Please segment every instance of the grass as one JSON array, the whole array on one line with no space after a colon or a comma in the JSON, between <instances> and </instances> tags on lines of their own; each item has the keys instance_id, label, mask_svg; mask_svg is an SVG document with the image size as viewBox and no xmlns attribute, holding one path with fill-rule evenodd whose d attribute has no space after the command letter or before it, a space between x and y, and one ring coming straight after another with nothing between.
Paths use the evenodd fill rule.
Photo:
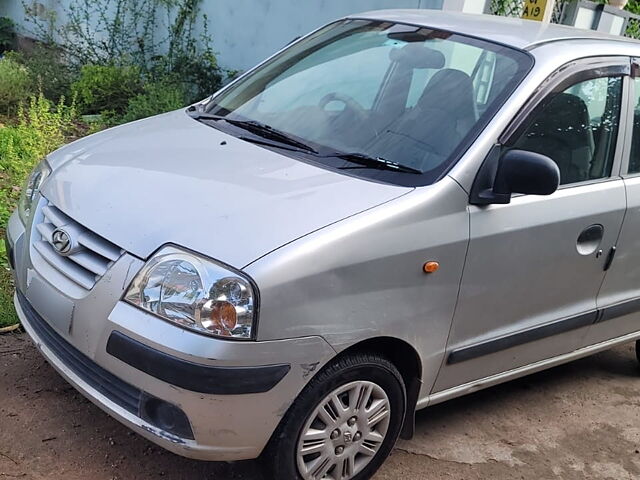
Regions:
<instances>
[{"instance_id":1,"label":"grass","mask_svg":"<svg viewBox=\"0 0 640 480\"><path fill-rule=\"evenodd\" d=\"M0 260L0 329L9 326L11 326L19 322L14 306L13 301L14 286L8 266L5 258L6 252L4 252L4 243L2 243L1 254L4 256ZM5 233L3 229L0 229L0 235L4 238Z\"/></svg>"},{"instance_id":2,"label":"grass","mask_svg":"<svg viewBox=\"0 0 640 480\"><path fill-rule=\"evenodd\" d=\"M74 102L70 106L64 105L64 98L56 105L39 95L30 97L28 102L19 107L16 118L0 118L0 235L4 235L3 228L15 207L19 197L21 188L34 165L47 154L67 142L87 133L87 127L78 123ZM13 306L13 298L14 288L4 249L4 243L0 241L0 329L18 323L18 319Z\"/></svg>"},{"instance_id":3,"label":"grass","mask_svg":"<svg viewBox=\"0 0 640 480\"><path fill-rule=\"evenodd\" d=\"M19 322L13 303L13 296L14 288L10 272L5 268L0 269L0 328L11 326Z\"/></svg>"},{"instance_id":4,"label":"grass","mask_svg":"<svg viewBox=\"0 0 640 480\"><path fill-rule=\"evenodd\" d=\"M19 322L14 306L13 301L14 286L9 269L3 240L5 233L4 229L0 227L0 329L14 325ZM12 188L18 180L14 180L2 167L3 172L0 172L0 189L6 191ZM0 195L5 204L0 205L0 212L13 208L13 202L8 201L6 195ZM0 129L11 122L10 118L0 115Z\"/></svg>"}]
</instances>

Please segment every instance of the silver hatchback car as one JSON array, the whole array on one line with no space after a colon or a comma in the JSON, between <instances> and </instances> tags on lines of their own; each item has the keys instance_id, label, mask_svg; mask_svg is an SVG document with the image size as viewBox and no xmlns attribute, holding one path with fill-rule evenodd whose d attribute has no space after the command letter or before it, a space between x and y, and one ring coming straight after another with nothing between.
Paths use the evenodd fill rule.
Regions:
<instances>
[{"instance_id":1,"label":"silver hatchback car","mask_svg":"<svg viewBox=\"0 0 640 480\"><path fill-rule=\"evenodd\" d=\"M412 436L415 410L640 338L640 63L640 44L580 30L513 19L417 11L382 11L344 18L298 40L204 102L182 110L102 132L55 151L35 169L7 229L8 250L17 286L15 304L25 329L54 368L99 407L146 438L178 454L198 459L227 461L263 457L271 479L370 479L400 437Z\"/></svg>"}]
</instances>

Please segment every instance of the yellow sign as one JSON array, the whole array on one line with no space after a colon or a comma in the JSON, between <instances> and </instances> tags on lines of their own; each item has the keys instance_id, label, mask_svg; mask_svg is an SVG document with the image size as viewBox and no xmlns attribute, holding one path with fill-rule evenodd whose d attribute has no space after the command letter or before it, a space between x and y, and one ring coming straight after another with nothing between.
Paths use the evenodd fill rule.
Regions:
<instances>
[{"instance_id":1,"label":"yellow sign","mask_svg":"<svg viewBox=\"0 0 640 480\"><path fill-rule=\"evenodd\" d=\"M525 0L524 4L524 8L522 16L523 19L526 19L539 21L543 21L546 12L548 0Z\"/></svg>"}]
</instances>

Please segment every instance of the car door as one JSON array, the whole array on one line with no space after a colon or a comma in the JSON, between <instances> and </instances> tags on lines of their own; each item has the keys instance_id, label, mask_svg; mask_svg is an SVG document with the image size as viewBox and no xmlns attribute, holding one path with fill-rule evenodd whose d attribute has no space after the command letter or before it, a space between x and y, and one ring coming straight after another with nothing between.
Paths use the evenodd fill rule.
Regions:
<instances>
[{"instance_id":1,"label":"car door","mask_svg":"<svg viewBox=\"0 0 640 480\"><path fill-rule=\"evenodd\" d=\"M622 134L619 127L623 103L625 78L629 71L629 60L618 57L577 62L551 78L548 88L538 91L503 137L502 145L496 146L486 162L510 149L528 150L550 156L559 167L561 179L560 189L548 196L524 195L514 196L508 204L470 205L470 241L457 306L448 341L446 357L433 391L438 392L572 351L580 344L588 328L597 318L596 297L605 275L606 252L614 245L620 231L626 205L624 181L618 176L621 153L615 149Z\"/></svg>"},{"instance_id":2,"label":"car door","mask_svg":"<svg viewBox=\"0 0 640 480\"><path fill-rule=\"evenodd\" d=\"M626 191L627 209L620 235L613 248L608 251L608 270L597 299L597 303L600 313L598 320L590 329L583 342L583 346L591 345L628 335L640 331L640 63L634 59L634 78L629 80L629 88L627 116L627 130L621 164L621 169Z\"/></svg>"}]
</instances>

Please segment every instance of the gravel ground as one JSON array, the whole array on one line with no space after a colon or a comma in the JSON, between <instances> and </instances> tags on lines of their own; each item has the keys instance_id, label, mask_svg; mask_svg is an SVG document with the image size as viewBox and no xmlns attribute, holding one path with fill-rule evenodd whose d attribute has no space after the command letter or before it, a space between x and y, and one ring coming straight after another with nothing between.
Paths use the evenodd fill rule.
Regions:
<instances>
[{"instance_id":1,"label":"gravel ground","mask_svg":"<svg viewBox=\"0 0 640 480\"><path fill-rule=\"evenodd\" d=\"M601 354L424 410L419 414L416 438L400 443L375 480L406 479L504 480L523 479L610 479L615 480L640 479L640 373L632 347L628 345ZM196 462L168 453L129 431L78 394L43 360L24 334L0 336L0 479L142 480L147 479L223 480L230 479L266 480L255 462L228 464Z\"/></svg>"}]
</instances>

